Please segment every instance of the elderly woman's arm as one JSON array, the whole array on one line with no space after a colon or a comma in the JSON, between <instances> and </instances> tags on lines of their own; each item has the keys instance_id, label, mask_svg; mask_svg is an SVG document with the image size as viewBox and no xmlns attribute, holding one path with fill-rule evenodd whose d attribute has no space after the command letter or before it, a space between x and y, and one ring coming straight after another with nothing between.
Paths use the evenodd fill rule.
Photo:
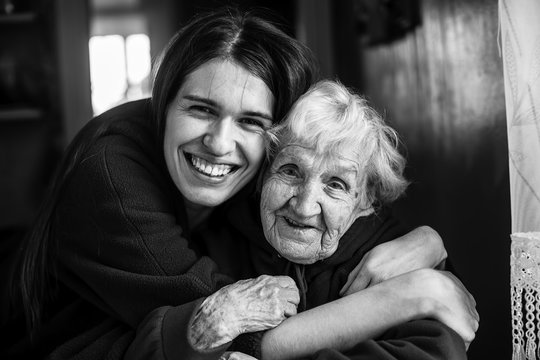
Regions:
<instances>
[{"instance_id":1,"label":"elderly woman's arm","mask_svg":"<svg viewBox=\"0 0 540 360\"><path fill-rule=\"evenodd\" d=\"M441 238L435 230L428 226L421 226L402 236L394 240L383 243L375 247L366 254L359 263L349 275L346 283L341 290L340 295L345 296L374 285L380 282L410 271L425 268L429 268L444 269L444 264L447 257L447 253Z\"/></svg>"},{"instance_id":2,"label":"elderly woman's arm","mask_svg":"<svg viewBox=\"0 0 540 360\"><path fill-rule=\"evenodd\" d=\"M329 348L345 351L364 341L375 338L391 327L416 319L432 318L442 322L458 333L468 345L473 339L478 326L478 318L474 300L458 279L451 274L429 269L421 269L385 281L364 290L299 314L286 320L276 328L265 333L262 342L263 359L282 359L299 357L313 354L318 350Z\"/></svg>"}]
</instances>

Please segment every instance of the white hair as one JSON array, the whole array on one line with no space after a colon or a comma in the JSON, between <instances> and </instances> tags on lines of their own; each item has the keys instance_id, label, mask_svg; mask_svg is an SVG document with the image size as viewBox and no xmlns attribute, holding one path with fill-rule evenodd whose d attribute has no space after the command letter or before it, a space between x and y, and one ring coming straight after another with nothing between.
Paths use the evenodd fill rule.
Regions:
<instances>
[{"instance_id":1,"label":"white hair","mask_svg":"<svg viewBox=\"0 0 540 360\"><path fill-rule=\"evenodd\" d=\"M292 143L306 144L316 149L318 154L339 154L340 149L345 148L357 149L358 161L364 168L363 180L365 185L366 197L372 203L386 204L393 201L403 194L408 184L403 175L405 160L399 151L399 138L397 132L386 124L380 115L368 104L367 100L353 92L337 81L323 80L315 84L303 95L298 99L289 112L282 123L270 131L271 147L271 158L285 145Z\"/></svg>"}]
</instances>

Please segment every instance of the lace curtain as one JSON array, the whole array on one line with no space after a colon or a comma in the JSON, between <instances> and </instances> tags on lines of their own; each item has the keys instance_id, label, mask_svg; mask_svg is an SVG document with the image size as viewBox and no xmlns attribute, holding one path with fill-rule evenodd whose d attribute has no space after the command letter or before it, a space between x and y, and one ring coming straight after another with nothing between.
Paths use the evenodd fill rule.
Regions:
<instances>
[{"instance_id":1,"label":"lace curtain","mask_svg":"<svg viewBox=\"0 0 540 360\"><path fill-rule=\"evenodd\" d=\"M525 360L540 359L540 0L499 0L500 40L503 60L509 155L512 224L511 247L511 288L513 360Z\"/></svg>"}]
</instances>

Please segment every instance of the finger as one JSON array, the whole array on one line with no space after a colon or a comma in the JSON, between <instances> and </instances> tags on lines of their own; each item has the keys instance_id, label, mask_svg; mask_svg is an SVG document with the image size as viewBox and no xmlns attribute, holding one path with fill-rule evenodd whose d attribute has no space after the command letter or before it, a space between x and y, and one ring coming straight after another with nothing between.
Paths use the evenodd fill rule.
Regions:
<instances>
[{"instance_id":1,"label":"finger","mask_svg":"<svg viewBox=\"0 0 540 360\"><path fill-rule=\"evenodd\" d=\"M300 295L298 289L293 289L287 288L285 289L281 289L280 292L280 298L288 302L293 304L298 305L300 301Z\"/></svg>"},{"instance_id":2,"label":"finger","mask_svg":"<svg viewBox=\"0 0 540 360\"><path fill-rule=\"evenodd\" d=\"M366 257L367 256L364 256L357 266L350 272L348 276L347 281L340 291L339 296L344 296L349 293L348 291L351 285L353 284L364 265Z\"/></svg>"},{"instance_id":3,"label":"finger","mask_svg":"<svg viewBox=\"0 0 540 360\"><path fill-rule=\"evenodd\" d=\"M285 310L284 313L285 317L289 317L293 316L297 314L297 305L289 303L288 302L285 306Z\"/></svg>"},{"instance_id":4,"label":"finger","mask_svg":"<svg viewBox=\"0 0 540 360\"><path fill-rule=\"evenodd\" d=\"M229 360L230 358L231 352L227 352L223 353L220 357L219 360Z\"/></svg>"},{"instance_id":5,"label":"finger","mask_svg":"<svg viewBox=\"0 0 540 360\"><path fill-rule=\"evenodd\" d=\"M343 292L342 296L346 296L357 292L366 288L370 285L371 281L369 274L368 273L364 271L365 272L360 272L347 289L346 288Z\"/></svg>"},{"instance_id":6,"label":"finger","mask_svg":"<svg viewBox=\"0 0 540 360\"><path fill-rule=\"evenodd\" d=\"M275 276L276 279L278 283L281 287L288 288L297 289L296 283L295 282L291 277L287 276Z\"/></svg>"},{"instance_id":7,"label":"finger","mask_svg":"<svg viewBox=\"0 0 540 360\"><path fill-rule=\"evenodd\" d=\"M467 291L467 292L470 297L471 301L474 307L475 305L475 308L477 304L475 299L474 296Z\"/></svg>"},{"instance_id":8,"label":"finger","mask_svg":"<svg viewBox=\"0 0 540 360\"><path fill-rule=\"evenodd\" d=\"M478 331L479 327L479 321L476 321L474 325L474 329L473 327L475 333Z\"/></svg>"},{"instance_id":9,"label":"finger","mask_svg":"<svg viewBox=\"0 0 540 360\"><path fill-rule=\"evenodd\" d=\"M474 309L473 316L476 322L478 323L480 322L480 318L479 313L475 310L477 309Z\"/></svg>"}]
</instances>

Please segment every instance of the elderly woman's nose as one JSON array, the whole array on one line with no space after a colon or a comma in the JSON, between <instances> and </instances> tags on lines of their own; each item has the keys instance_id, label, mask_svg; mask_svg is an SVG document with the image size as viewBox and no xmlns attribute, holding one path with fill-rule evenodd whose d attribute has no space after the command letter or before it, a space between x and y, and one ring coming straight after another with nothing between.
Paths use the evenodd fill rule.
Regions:
<instances>
[{"instance_id":1,"label":"elderly woman's nose","mask_svg":"<svg viewBox=\"0 0 540 360\"><path fill-rule=\"evenodd\" d=\"M232 119L227 118L223 118L209 124L207 131L203 138L203 143L208 150L213 154L217 156L223 156L233 151L236 145L235 138L235 128Z\"/></svg>"},{"instance_id":2,"label":"elderly woman's nose","mask_svg":"<svg viewBox=\"0 0 540 360\"><path fill-rule=\"evenodd\" d=\"M298 188L295 195L291 198L290 203L293 210L299 215L303 217L309 217L320 214L321 210L319 199L319 192L316 186L308 183Z\"/></svg>"}]
</instances>

